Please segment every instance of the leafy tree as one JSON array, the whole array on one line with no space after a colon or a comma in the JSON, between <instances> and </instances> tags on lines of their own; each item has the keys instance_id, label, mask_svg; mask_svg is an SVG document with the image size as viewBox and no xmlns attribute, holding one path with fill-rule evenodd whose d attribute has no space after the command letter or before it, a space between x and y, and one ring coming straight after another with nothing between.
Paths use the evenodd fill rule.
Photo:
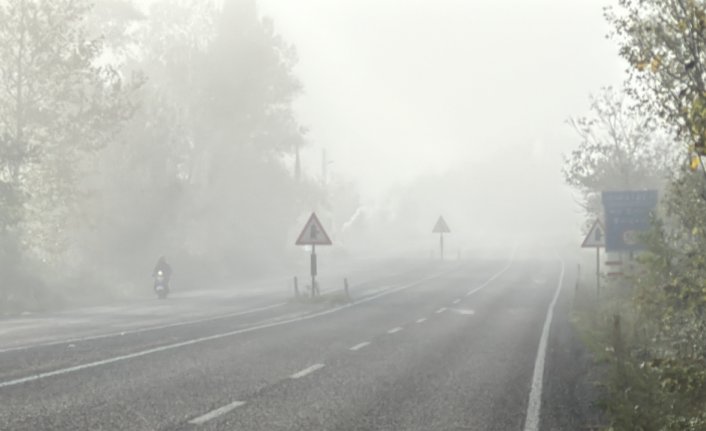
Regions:
<instances>
[{"instance_id":1,"label":"leafy tree","mask_svg":"<svg viewBox=\"0 0 706 431\"><path fill-rule=\"evenodd\" d=\"M601 214L600 191L616 190L643 189L649 188L661 189L670 175L668 170L673 152L669 147L668 141L655 122L650 117L629 105L625 97L608 87L598 95L591 97L591 116L572 119L568 121L581 139L579 146L568 155L564 156L565 162L563 171L566 182L580 191L582 195L582 205L592 221Z\"/></svg>"},{"instance_id":2,"label":"leafy tree","mask_svg":"<svg viewBox=\"0 0 706 431\"><path fill-rule=\"evenodd\" d=\"M225 237L217 233L214 243L221 243L226 254L235 254L244 262L254 254L261 256L280 256L289 239L288 228L299 214L300 187L291 180L291 175L281 161L284 156L294 153L296 144L302 140L299 126L294 116L291 104L301 91L301 85L291 72L297 59L294 49L276 34L271 20L259 18L255 0L235 0L225 3L217 21L215 38L209 46L199 75L201 93L199 103L201 107L196 143L204 167L200 183L209 189L201 209L224 217L216 225L230 233Z\"/></svg>"},{"instance_id":3,"label":"leafy tree","mask_svg":"<svg viewBox=\"0 0 706 431\"><path fill-rule=\"evenodd\" d=\"M628 70L628 91L638 101L662 119L669 128L677 132L682 141L690 146L692 150L702 152L706 143L706 91L705 77L706 69L706 3L695 0L619 0L619 8L608 8L605 15L615 28L614 35L620 46L620 54L631 66Z\"/></svg>"},{"instance_id":4,"label":"leafy tree","mask_svg":"<svg viewBox=\"0 0 706 431\"><path fill-rule=\"evenodd\" d=\"M633 429L635 423L645 424L643 429L676 430L706 430L706 413L703 408L706 398L706 329L704 315L706 303L706 260L706 245L703 236L706 231L706 181L703 176L689 171L678 163L672 163L671 181L663 197L662 212L647 238L648 252L640 258L642 263L634 277L634 307L639 313L640 336L635 338L628 352L627 367L636 371L631 379L621 382L610 401L616 414L616 429ZM620 53L629 63L627 87L629 93L649 115L662 120L662 125L675 134L672 148L685 149L698 156L703 155L706 142L706 89L704 82L706 51L706 3L694 0L620 0L617 8L607 9L607 17L615 28L614 36L620 45Z\"/></svg>"},{"instance_id":5,"label":"leafy tree","mask_svg":"<svg viewBox=\"0 0 706 431\"><path fill-rule=\"evenodd\" d=\"M181 281L190 284L185 278L222 280L225 275L257 270L267 260L279 265L290 239L288 232L303 205L313 201L315 194L307 181L296 181L286 162L305 141L302 130L293 115L291 104L302 88L291 71L296 60L293 49L275 34L271 21L259 18L254 0L225 1L222 7L198 0L164 1L154 2L143 19L136 20L135 45L142 49L128 52L121 71L143 71L147 80L139 90L140 105L118 138L120 143L100 153L103 176L107 178L97 210L100 220L97 234L86 240L114 278L131 274L136 278L157 255L166 253L176 258ZM131 252L136 241L140 241L140 253Z\"/></svg>"},{"instance_id":6,"label":"leafy tree","mask_svg":"<svg viewBox=\"0 0 706 431\"><path fill-rule=\"evenodd\" d=\"M86 181L93 154L110 141L124 119L131 115L130 89L114 68L100 64L102 44L100 39L87 37L85 19L90 11L90 4L80 0L8 0L0 4L0 146L0 179L5 216L0 229L21 242L15 249L27 256L36 258L57 268L67 261L69 249L75 246L72 233L88 222L82 218L80 205L92 188Z\"/></svg>"}]
</instances>

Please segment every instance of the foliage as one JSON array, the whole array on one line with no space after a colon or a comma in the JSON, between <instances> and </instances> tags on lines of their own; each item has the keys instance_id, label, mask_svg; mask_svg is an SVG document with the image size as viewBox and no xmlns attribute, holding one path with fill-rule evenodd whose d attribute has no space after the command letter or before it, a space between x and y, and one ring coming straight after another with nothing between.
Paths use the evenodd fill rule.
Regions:
<instances>
[{"instance_id":1,"label":"foliage","mask_svg":"<svg viewBox=\"0 0 706 431\"><path fill-rule=\"evenodd\" d=\"M50 267L61 265L73 243L72 232L81 222L80 206L86 193L82 178L93 154L108 143L123 121L130 116L133 106L129 98L131 89L113 68L96 64L102 50L101 40L86 36L84 18L90 7L85 1L11 0L0 3L0 123L0 185L4 215L0 226L5 244L6 273L4 289L17 291L19 282L28 290L37 284L19 273L24 257L41 261ZM26 292L35 296L37 292Z\"/></svg>"},{"instance_id":2,"label":"foliage","mask_svg":"<svg viewBox=\"0 0 706 431\"><path fill-rule=\"evenodd\" d=\"M660 189L669 177L668 170L671 153L666 138L657 124L644 113L629 105L625 97L610 88L606 88L598 95L591 98L591 116L572 119L569 122L581 139L579 146L568 155L564 156L565 162L563 171L566 182L577 189L582 195L582 204L592 222L599 214L601 209L600 192L605 190Z\"/></svg>"},{"instance_id":3,"label":"foliage","mask_svg":"<svg viewBox=\"0 0 706 431\"><path fill-rule=\"evenodd\" d=\"M648 252L639 257L639 262L628 281L632 291L632 302L620 311L634 316L631 329L612 328L614 336L610 342L615 368L609 383L610 392L605 405L613 420L612 430L701 430L706 429L706 301L706 216L706 178L701 174L690 171L678 161L667 160L670 173L668 186L663 194L660 213L655 219L651 230L645 237ZM620 0L617 7L607 9L606 15L616 31L613 35L620 45L620 55L629 62L627 89L630 98L637 101L640 114L660 120L659 126L673 133L672 150L687 150L696 155L703 155L706 141L706 88L704 84L704 62L706 58L706 3L694 0Z\"/></svg>"},{"instance_id":4,"label":"foliage","mask_svg":"<svg viewBox=\"0 0 706 431\"><path fill-rule=\"evenodd\" d=\"M706 85L704 80L706 69L706 4L697 0L620 0L618 9L608 8L605 15L615 28L615 36L620 46L620 54L631 66L628 70L629 93L663 120L670 129L676 131L681 140L694 150L702 151L706 142L706 115L705 106Z\"/></svg>"},{"instance_id":5,"label":"foliage","mask_svg":"<svg viewBox=\"0 0 706 431\"><path fill-rule=\"evenodd\" d=\"M306 140L291 108L302 87L292 72L296 61L295 49L276 34L271 20L260 17L254 0L211 2L193 0L157 1L144 11L128 0L99 1L94 8L85 0L10 0L0 3L0 205L0 235L8 241L0 252L0 266L37 274L31 280L19 273L0 288L0 306L21 286L32 300L67 289L69 295L123 294L148 285L151 266L158 255L174 256L178 287L227 281L225 277L255 273L267 266L282 265L291 245L289 232L300 214L323 199L318 187L306 178L295 178L287 162Z\"/></svg>"}]
</instances>

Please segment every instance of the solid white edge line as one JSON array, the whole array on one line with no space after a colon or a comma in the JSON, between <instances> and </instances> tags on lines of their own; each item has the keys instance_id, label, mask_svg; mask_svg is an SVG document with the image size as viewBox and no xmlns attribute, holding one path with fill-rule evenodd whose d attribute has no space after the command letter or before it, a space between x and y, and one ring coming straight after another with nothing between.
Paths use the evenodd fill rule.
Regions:
<instances>
[{"instance_id":1,"label":"solid white edge line","mask_svg":"<svg viewBox=\"0 0 706 431\"><path fill-rule=\"evenodd\" d=\"M4 353L65 344L82 342L108 338L112 338L152 331L208 322L251 314L284 306L287 304L283 302L247 310L213 316L209 317L186 321L154 326L150 326L141 328L82 337L73 338L34 344L0 349L0 353Z\"/></svg>"},{"instance_id":2,"label":"solid white edge line","mask_svg":"<svg viewBox=\"0 0 706 431\"><path fill-rule=\"evenodd\" d=\"M439 314L444 312L448 309L444 307L441 308L436 311L437 314Z\"/></svg>"},{"instance_id":3,"label":"solid white edge line","mask_svg":"<svg viewBox=\"0 0 706 431\"><path fill-rule=\"evenodd\" d=\"M299 379L304 377L320 369L325 367L325 365L320 363L313 365L290 376L290 379Z\"/></svg>"},{"instance_id":4,"label":"solid white edge line","mask_svg":"<svg viewBox=\"0 0 706 431\"><path fill-rule=\"evenodd\" d=\"M426 278L363 298L357 301L319 312L286 320L262 324L218 334L193 339L157 347L128 354L66 368L36 374L21 378L0 382L0 389L30 382L46 378L70 373L127 360L201 343L241 334L312 319L327 315L395 293L413 287L458 270L458 267Z\"/></svg>"},{"instance_id":5,"label":"solid white edge line","mask_svg":"<svg viewBox=\"0 0 706 431\"><path fill-rule=\"evenodd\" d=\"M387 331L388 334L393 334L401 331L404 329L401 327L396 327Z\"/></svg>"},{"instance_id":6,"label":"solid white edge line","mask_svg":"<svg viewBox=\"0 0 706 431\"><path fill-rule=\"evenodd\" d=\"M353 351L357 351L371 344L369 343L371 342L362 342L350 348L349 350Z\"/></svg>"},{"instance_id":7,"label":"solid white edge line","mask_svg":"<svg viewBox=\"0 0 706 431\"><path fill-rule=\"evenodd\" d=\"M201 416L196 418L189 421L190 424L197 425L201 425L233 410L246 404L245 402L240 401L236 401L229 404L214 410Z\"/></svg>"},{"instance_id":8,"label":"solid white edge line","mask_svg":"<svg viewBox=\"0 0 706 431\"><path fill-rule=\"evenodd\" d=\"M426 318L421 318L417 320L416 323L420 323L420 324L426 321L428 319Z\"/></svg>"},{"instance_id":9,"label":"solid white edge line","mask_svg":"<svg viewBox=\"0 0 706 431\"><path fill-rule=\"evenodd\" d=\"M541 403L543 384L545 360L549 334L555 306L558 300L563 282L565 271L565 266L564 262L561 258L561 273L559 279L558 285L548 309L539 344L535 362L524 428L524 431L538 431L540 423Z\"/></svg>"}]
</instances>

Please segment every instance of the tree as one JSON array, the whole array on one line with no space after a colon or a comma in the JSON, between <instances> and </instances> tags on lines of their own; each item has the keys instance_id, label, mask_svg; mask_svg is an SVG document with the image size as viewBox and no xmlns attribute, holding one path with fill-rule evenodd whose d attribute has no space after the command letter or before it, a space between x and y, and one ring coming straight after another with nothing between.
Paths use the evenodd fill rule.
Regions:
<instances>
[{"instance_id":1,"label":"tree","mask_svg":"<svg viewBox=\"0 0 706 431\"><path fill-rule=\"evenodd\" d=\"M267 18L259 19L255 0L233 0L225 2L216 22L216 35L208 48L198 76L201 90L195 143L203 165L198 185L207 188L199 198L201 211L221 215L212 243L222 245L224 254L238 257L240 262L251 260L253 256L280 256L287 243L289 226L297 219L302 186L294 182L282 161L283 157L296 151L295 145L302 140L300 128L293 114L292 103L301 91L301 85L292 72L297 60L295 49L275 33L272 21ZM230 233L225 237L217 232L224 229Z\"/></svg>"},{"instance_id":2,"label":"tree","mask_svg":"<svg viewBox=\"0 0 706 431\"><path fill-rule=\"evenodd\" d=\"M581 139L578 148L564 156L565 162L563 171L566 182L577 189L582 195L582 205L588 214L591 222L601 214L600 191L646 189L661 189L669 177L669 167L673 152L670 148L665 134L661 133L657 123L644 113L629 105L625 97L610 88L606 88L597 96L591 97L591 117L570 118L569 122Z\"/></svg>"},{"instance_id":3,"label":"tree","mask_svg":"<svg viewBox=\"0 0 706 431\"><path fill-rule=\"evenodd\" d=\"M613 409L623 413L616 429L633 429L636 423L646 424L644 429L675 430L706 429L706 413L703 408L706 398L706 319L706 283L706 242L703 237L706 230L706 179L690 171L682 163L672 163L670 181L662 200L661 212L646 240L649 252L640 257L641 263L632 281L634 296L633 311L638 313L639 336L631 343L626 362L634 378L622 382L609 401ZM614 27L621 54L629 63L627 88L630 95L648 115L661 120L662 125L673 134L672 148L686 150L700 157L705 154L706 134L706 88L704 81L706 54L706 3L694 0L620 0L617 8L608 9L606 15Z\"/></svg>"},{"instance_id":4,"label":"tree","mask_svg":"<svg viewBox=\"0 0 706 431\"><path fill-rule=\"evenodd\" d=\"M13 216L3 218L0 230L12 233L21 243L19 248L24 254L58 267L71 245L71 234L82 221L79 205L92 188L85 181L85 173L89 171L91 155L109 142L123 120L131 115L133 104L129 101L130 88L112 67L99 65L102 48L101 40L87 38L84 20L91 9L88 3L80 0L8 0L0 4L0 138L0 180L5 213Z\"/></svg>"},{"instance_id":5,"label":"tree","mask_svg":"<svg viewBox=\"0 0 706 431\"><path fill-rule=\"evenodd\" d=\"M702 1L690 0L619 0L619 9L607 8L606 13L607 19L613 24L615 31L614 36L620 45L620 55L629 63L627 87L629 94L658 117L694 151L703 152L706 143L706 6Z\"/></svg>"},{"instance_id":6,"label":"tree","mask_svg":"<svg viewBox=\"0 0 706 431\"><path fill-rule=\"evenodd\" d=\"M198 0L166 0L153 3L143 19L136 21L135 38L140 49L127 56L120 71L141 70L147 80L139 90L140 105L117 139L121 142L100 152L105 186L101 198L98 232L88 239L95 256L111 265L97 264L113 277L138 277L141 265L164 253L176 258L181 281L187 276L202 283L206 280L221 281L225 275L256 271L265 263L280 264L289 241L288 231L306 201L307 208L316 195L306 181L297 182L285 162L294 155L296 146L305 144L304 132L294 117L291 104L302 88L291 71L296 61L293 48L277 35L270 20L259 18L254 0L225 1L222 6ZM140 252L129 252L138 238L141 243Z\"/></svg>"}]
</instances>

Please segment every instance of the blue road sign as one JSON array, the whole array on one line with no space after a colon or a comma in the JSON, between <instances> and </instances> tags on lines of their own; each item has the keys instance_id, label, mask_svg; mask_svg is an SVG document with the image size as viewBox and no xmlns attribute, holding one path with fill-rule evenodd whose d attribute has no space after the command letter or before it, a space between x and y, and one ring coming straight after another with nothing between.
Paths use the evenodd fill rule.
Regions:
<instances>
[{"instance_id":1,"label":"blue road sign","mask_svg":"<svg viewBox=\"0 0 706 431\"><path fill-rule=\"evenodd\" d=\"M646 190L644 191L602 191L602 201L604 209L605 229L605 248L607 252L620 251L639 251L645 247L639 242L639 233L646 231L650 228L651 215L657 204L658 194L656 190Z\"/></svg>"}]
</instances>

